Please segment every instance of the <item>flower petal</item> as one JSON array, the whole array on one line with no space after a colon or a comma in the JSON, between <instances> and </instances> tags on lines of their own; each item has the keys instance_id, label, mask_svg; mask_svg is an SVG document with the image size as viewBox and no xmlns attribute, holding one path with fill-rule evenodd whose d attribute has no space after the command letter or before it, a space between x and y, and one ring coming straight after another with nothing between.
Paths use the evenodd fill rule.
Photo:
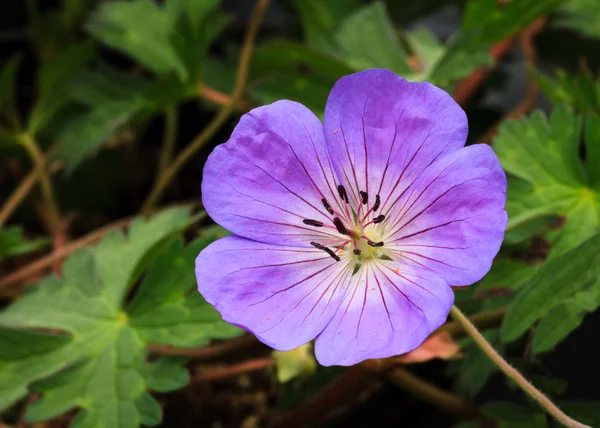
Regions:
<instances>
[{"instance_id":1,"label":"flower petal","mask_svg":"<svg viewBox=\"0 0 600 428\"><path fill-rule=\"evenodd\" d=\"M382 261L374 263L365 264L353 278L350 286L336 314L315 342L315 351L317 359L322 365L351 365L370 358L384 358L405 353L416 348L438 327L445 321L454 299L452 289L440 278L417 266L402 265L397 262Z\"/></svg>"},{"instance_id":2,"label":"flower petal","mask_svg":"<svg viewBox=\"0 0 600 428\"><path fill-rule=\"evenodd\" d=\"M204 170L202 186L203 202L207 211L214 221L238 235L263 242L285 245L309 245L310 241L330 241L338 236L335 230L304 225L303 219L311 219L331 223L322 201L323 197L334 207L339 206L336 190L335 175L331 167L324 141L322 124L314 114L301 104L284 100L252 110L243 116L228 142L217 147L208 158Z\"/></svg>"},{"instance_id":3,"label":"flower petal","mask_svg":"<svg viewBox=\"0 0 600 428\"><path fill-rule=\"evenodd\" d=\"M489 270L502 242L507 222L507 215L504 209L506 198L506 177L496 156L489 146L480 144L467 147L447 155L434 163L415 182L401 199L386 223L387 230L386 247L392 248L396 255L438 273L448 284L455 286L469 285L482 278Z\"/></svg>"},{"instance_id":4,"label":"flower petal","mask_svg":"<svg viewBox=\"0 0 600 428\"><path fill-rule=\"evenodd\" d=\"M385 214L402 193L427 166L442 155L463 147L468 133L468 125L465 113L446 92L426 82L409 82L388 70L372 69L341 78L334 86L327 101L324 118L325 136L335 170L357 204L358 192L362 190L373 196L381 194L381 213Z\"/></svg>"},{"instance_id":5,"label":"flower petal","mask_svg":"<svg viewBox=\"0 0 600 428\"><path fill-rule=\"evenodd\" d=\"M293 248L262 243L235 236L229 236L214 242L201 252L196 261L196 271L199 292L220 312L224 320L250 331L266 344L278 350L291 350L314 339L323 329L335 312L346 289L351 272L345 264L336 261L324 252L315 249Z\"/></svg>"}]
</instances>

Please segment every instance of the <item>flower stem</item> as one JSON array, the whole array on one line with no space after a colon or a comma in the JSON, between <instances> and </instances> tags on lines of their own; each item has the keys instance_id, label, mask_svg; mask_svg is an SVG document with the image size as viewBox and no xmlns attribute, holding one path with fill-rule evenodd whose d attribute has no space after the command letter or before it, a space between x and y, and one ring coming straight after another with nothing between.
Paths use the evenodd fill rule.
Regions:
<instances>
[{"instance_id":1,"label":"flower stem","mask_svg":"<svg viewBox=\"0 0 600 428\"><path fill-rule=\"evenodd\" d=\"M40 182L40 187L43 199L48 212L48 226L52 234L57 233L61 227L61 216L55 196L47 166L45 157L30 134L25 133L21 135L20 141L22 145L28 153L33 163L38 175Z\"/></svg>"},{"instance_id":2,"label":"flower stem","mask_svg":"<svg viewBox=\"0 0 600 428\"><path fill-rule=\"evenodd\" d=\"M504 317L508 311L508 307L502 307L504 308L494 309L479 313L469 317L470 322L481 329L497 325ZM447 322L437 329L434 333L449 332L454 338L463 336L465 332L464 326L460 323L455 321L451 322Z\"/></svg>"},{"instance_id":3,"label":"flower stem","mask_svg":"<svg viewBox=\"0 0 600 428\"><path fill-rule=\"evenodd\" d=\"M158 177L162 176L172 159L175 143L177 136L177 129L178 125L177 120L177 111L175 106L170 106L165 111L164 136L162 150L160 154L158 166Z\"/></svg>"},{"instance_id":4,"label":"flower stem","mask_svg":"<svg viewBox=\"0 0 600 428\"><path fill-rule=\"evenodd\" d=\"M270 0L259 0L259 1L253 12L243 45L239 61L239 65L234 89L229 101L219 112L206 128L192 140L192 141L175 159L164 171L158 178L151 192L142 206L142 212L146 213L157 203L165 189L172 181L178 172L187 162L206 142L212 138L221 127L229 118L236 109L245 89L249 71L249 67L254 47L254 44L262 18L269 4Z\"/></svg>"},{"instance_id":5,"label":"flower stem","mask_svg":"<svg viewBox=\"0 0 600 428\"><path fill-rule=\"evenodd\" d=\"M536 401L551 415L558 421L565 426L572 428L592 428L587 425L581 423L571 418L559 409L550 399L537 389L520 373L506 362L486 340L477 329L461 311L454 305L450 312L451 316L458 322L481 349L498 367L508 377L512 380L525 392Z\"/></svg>"}]
</instances>

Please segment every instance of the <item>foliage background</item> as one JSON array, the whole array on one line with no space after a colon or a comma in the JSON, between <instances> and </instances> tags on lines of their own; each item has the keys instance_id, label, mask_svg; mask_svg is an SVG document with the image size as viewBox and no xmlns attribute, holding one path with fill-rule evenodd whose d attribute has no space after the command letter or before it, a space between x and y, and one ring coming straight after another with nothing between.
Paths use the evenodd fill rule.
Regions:
<instances>
[{"instance_id":1,"label":"foliage background","mask_svg":"<svg viewBox=\"0 0 600 428\"><path fill-rule=\"evenodd\" d=\"M400 359L369 362L349 369L316 367L309 347L288 353L274 353L227 323L194 291L193 258L204 246L227 233L210 222L200 209L200 182L203 163L213 147L227 139L240 114L255 106L286 98L302 102L321 117L328 92L338 77L368 68L386 67L411 80L428 80L449 91L466 110L470 121L469 142L491 143L509 177L509 226L504 245L491 271L480 283L457 293L457 302L505 357L573 416L595 427L600 424L600 390L597 385L599 280L600 168L600 3L594 0L361 1L357 0L164 0L29 0L0 4L0 426L16 427L259 426L450 426L547 427L553 422L500 375L454 322L443 327L461 348L460 357L445 362L443 345L419 365Z\"/></svg>"}]
</instances>

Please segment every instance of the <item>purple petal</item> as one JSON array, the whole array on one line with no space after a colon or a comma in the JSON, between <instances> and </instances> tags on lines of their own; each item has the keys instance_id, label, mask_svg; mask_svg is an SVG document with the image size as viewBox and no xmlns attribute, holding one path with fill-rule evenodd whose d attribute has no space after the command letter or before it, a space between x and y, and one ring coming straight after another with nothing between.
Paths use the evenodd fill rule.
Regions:
<instances>
[{"instance_id":1,"label":"purple petal","mask_svg":"<svg viewBox=\"0 0 600 428\"><path fill-rule=\"evenodd\" d=\"M507 215L504 209L506 198L506 177L496 156L488 145L474 145L451 153L432 164L415 182L401 199L386 221L387 233L386 246L392 249L396 255L439 274L448 284L459 286L472 284L483 277L489 270L502 242L507 221Z\"/></svg>"},{"instance_id":2,"label":"purple petal","mask_svg":"<svg viewBox=\"0 0 600 428\"><path fill-rule=\"evenodd\" d=\"M445 321L454 299L454 295L450 287L438 277L421 268L387 261L381 261L366 265L354 276L340 307L331 321L315 341L315 351L318 361L323 365L351 365L370 358L384 358L405 353L417 347L438 327Z\"/></svg>"},{"instance_id":3,"label":"purple petal","mask_svg":"<svg viewBox=\"0 0 600 428\"><path fill-rule=\"evenodd\" d=\"M314 339L323 329L335 312L346 289L351 272L345 263L337 262L324 252L315 249L286 247L261 243L230 235L215 242L202 251L196 260L196 271L199 292L220 312L224 320L239 326L253 333L266 344L278 350L291 350Z\"/></svg>"},{"instance_id":4,"label":"purple petal","mask_svg":"<svg viewBox=\"0 0 600 428\"><path fill-rule=\"evenodd\" d=\"M326 242L335 239L339 235L333 230L304 225L303 220L309 219L331 223L321 199L325 198L335 208L339 209L335 178L326 150L321 122L313 113L301 104L284 100L252 110L243 116L228 142L217 147L208 158L204 169L202 186L203 202L207 211L214 221L238 235L263 242L285 245L299 245L308 246L310 241Z\"/></svg>"},{"instance_id":5,"label":"purple petal","mask_svg":"<svg viewBox=\"0 0 600 428\"><path fill-rule=\"evenodd\" d=\"M341 78L332 89L326 105L324 121L327 144L337 174L344 183L356 205L359 191L367 191L371 198L380 193L382 204L381 213L385 213L415 178L432 162L443 155L463 147L468 133L468 125L465 113L446 92L428 83L415 83L407 81L388 70L372 69Z\"/></svg>"}]
</instances>

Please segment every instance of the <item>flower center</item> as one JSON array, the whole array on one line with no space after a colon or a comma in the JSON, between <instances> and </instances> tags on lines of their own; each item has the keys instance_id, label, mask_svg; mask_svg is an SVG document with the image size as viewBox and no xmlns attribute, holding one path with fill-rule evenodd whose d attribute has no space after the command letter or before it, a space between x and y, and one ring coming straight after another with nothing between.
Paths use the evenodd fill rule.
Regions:
<instances>
[{"instance_id":1,"label":"flower center","mask_svg":"<svg viewBox=\"0 0 600 428\"><path fill-rule=\"evenodd\" d=\"M317 242L310 242L314 247L324 251L337 261L341 260L340 254L358 267L364 262L376 259L382 259L391 260L384 247L384 243L381 239L381 225L385 220L385 215L377 213L381 203L380 195L376 195L374 203L369 207L369 195L364 191L359 192L359 204L355 209L351 204L344 186L338 185L338 191L341 202L341 212L335 210L327 199L322 199L323 206L331 216L331 224L311 219L304 219L303 223L310 226L330 228L335 230L342 236L332 241L323 243Z\"/></svg>"}]
</instances>

